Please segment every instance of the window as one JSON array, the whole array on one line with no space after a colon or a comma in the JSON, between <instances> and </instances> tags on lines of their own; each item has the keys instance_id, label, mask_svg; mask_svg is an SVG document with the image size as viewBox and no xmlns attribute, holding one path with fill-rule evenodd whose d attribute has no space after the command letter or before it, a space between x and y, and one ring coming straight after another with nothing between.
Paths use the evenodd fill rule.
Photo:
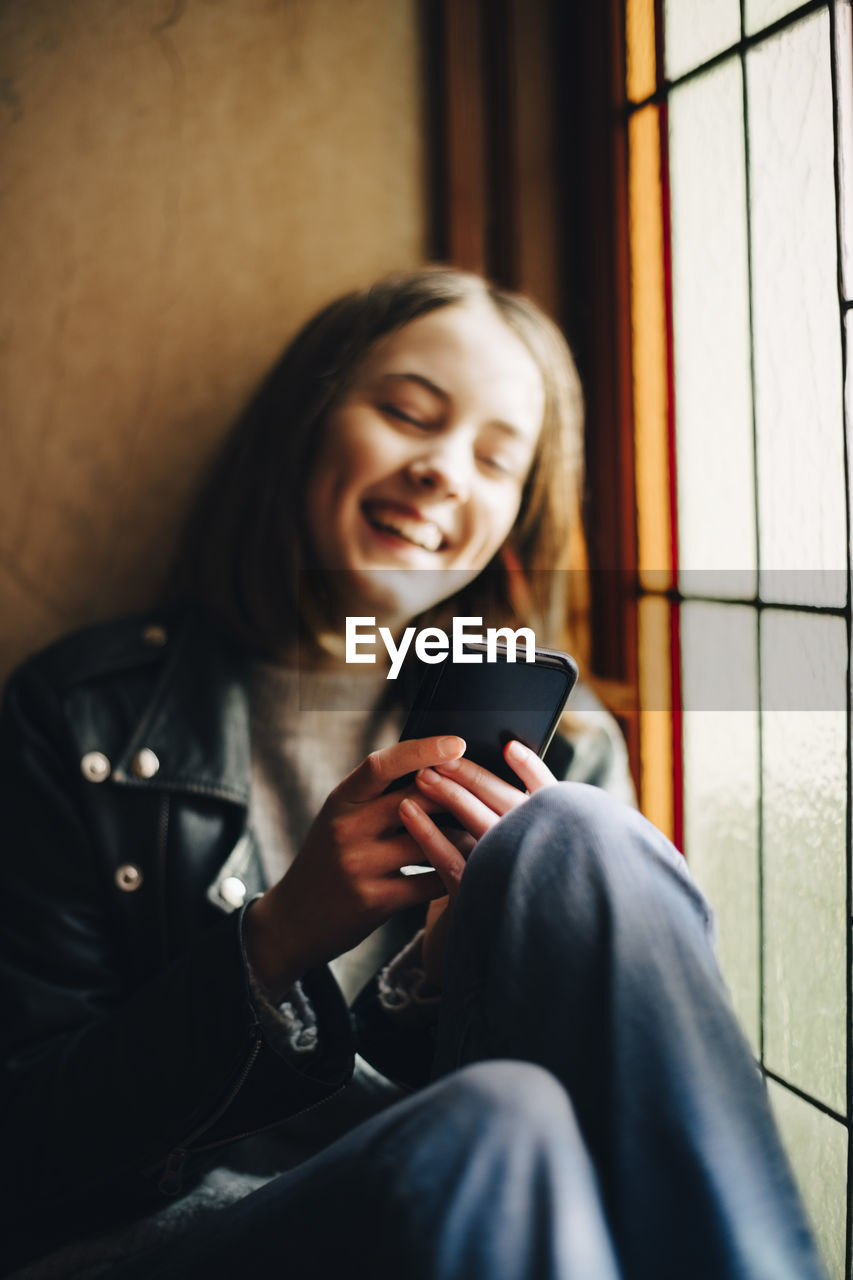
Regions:
<instances>
[{"instance_id":1,"label":"window","mask_svg":"<svg viewBox=\"0 0 853 1280\"><path fill-rule=\"evenodd\" d=\"M853 420L847 353L853 314L853 148L853 12L848 2L793 4L788 0L624 0L624 90L615 152L626 154L633 438L636 502L640 770L643 808L674 834L718 912L721 960L737 1009L765 1073L776 1113L833 1277L851 1276L848 1174L851 943L850 822L850 538L847 439Z\"/></svg>"},{"instance_id":2,"label":"window","mask_svg":"<svg viewBox=\"0 0 853 1280\"><path fill-rule=\"evenodd\" d=\"M853 423L853 382L848 355L853 323L853 11L848 0L601 0L440 1L429 9L434 83L434 253L533 293L562 321L577 351L588 402L590 622L595 673L639 692L638 706L622 715L646 813L675 837L718 912L720 958L740 1017L755 1050L833 1278L852 1280L848 1190L851 1058L850 683L850 502L847 440Z\"/></svg>"}]
</instances>

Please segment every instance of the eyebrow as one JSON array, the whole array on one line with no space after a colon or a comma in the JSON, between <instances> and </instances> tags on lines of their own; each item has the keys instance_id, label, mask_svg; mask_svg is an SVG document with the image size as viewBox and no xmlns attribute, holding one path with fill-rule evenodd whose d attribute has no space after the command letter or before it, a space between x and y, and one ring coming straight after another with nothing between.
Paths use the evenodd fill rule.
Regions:
<instances>
[{"instance_id":1,"label":"eyebrow","mask_svg":"<svg viewBox=\"0 0 853 1280\"><path fill-rule=\"evenodd\" d=\"M387 372L381 376L381 381L409 381L421 386L447 404L451 398L449 393L425 376L415 372L406 371L404 372ZM521 429L512 424L500 419L491 419L488 425L500 430L503 434L522 442L527 442L527 436Z\"/></svg>"}]
</instances>

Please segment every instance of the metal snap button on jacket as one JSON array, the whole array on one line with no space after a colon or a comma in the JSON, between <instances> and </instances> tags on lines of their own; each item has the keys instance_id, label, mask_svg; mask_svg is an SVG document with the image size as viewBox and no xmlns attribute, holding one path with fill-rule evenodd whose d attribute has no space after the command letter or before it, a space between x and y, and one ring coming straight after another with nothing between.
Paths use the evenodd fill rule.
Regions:
<instances>
[{"instance_id":1,"label":"metal snap button on jacket","mask_svg":"<svg viewBox=\"0 0 853 1280\"><path fill-rule=\"evenodd\" d=\"M143 879L141 870L135 864L124 864L117 869L115 876L115 881L119 889L126 892L132 892L138 889L142 883Z\"/></svg>"},{"instance_id":2,"label":"metal snap button on jacket","mask_svg":"<svg viewBox=\"0 0 853 1280\"><path fill-rule=\"evenodd\" d=\"M131 763L131 770L136 777L143 779L153 778L159 770L160 762L156 754L151 749L142 748L134 757Z\"/></svg>"},{"instance_id":3,"label":"metal snap button on jacket","mask_svg":"<svg viewBox=\"0 0 853 1280\"><path fill-rule=\"evenodd\" d=\"M243 881L237 877L229 876L222 881L219 892L223 900L230 906L237 908L243 906L247 893L247 888Z\"/></svg>"},{"instance_id":4,"label":"metal snap button on jacket","mask_svg":"<svg viewBox=\"0 0 853 1280\"><path fill-rule=\"evenodd\" d=\"M92 751L85 754L80 761L81 772L86 779L96 783L103 782L110 775L111 765L107 756L98 751Z\"/></svg>"}]
</instances>

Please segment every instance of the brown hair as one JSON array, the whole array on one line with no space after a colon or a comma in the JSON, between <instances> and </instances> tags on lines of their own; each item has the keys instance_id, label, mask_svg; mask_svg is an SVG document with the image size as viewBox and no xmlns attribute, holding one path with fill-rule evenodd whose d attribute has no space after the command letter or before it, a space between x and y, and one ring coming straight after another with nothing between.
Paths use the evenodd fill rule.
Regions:
<instances>
[{"instance_id":1,"label":"brown hair","mask_svg":"<svg viewBox=\"0 0 853 1280\"><path fill-rule=\"evenodd\" d=\"M430 267L385 277L368 288L351 292L324 307L294 337L237 423L192 512L173 578L173 591L202 605L217 624L253 651L275 657L299 636L310 639L316 628L308 621L323 611L315 574L304 575L306 539L302 499L306 481L323 441L323 423L378 340L438 308L487 300L531 353L543 377L546 398L543 424L517 518L504 549L477 579L418 621L441 624L453 613L484 617L488 625L534 625L541 643L561 644L564 636L569 541L579 522L582 469L583 406L579 380L568 346L556 326L527 298L496 288L478 276L448 268Z\"/></svg>"}]
</instances>

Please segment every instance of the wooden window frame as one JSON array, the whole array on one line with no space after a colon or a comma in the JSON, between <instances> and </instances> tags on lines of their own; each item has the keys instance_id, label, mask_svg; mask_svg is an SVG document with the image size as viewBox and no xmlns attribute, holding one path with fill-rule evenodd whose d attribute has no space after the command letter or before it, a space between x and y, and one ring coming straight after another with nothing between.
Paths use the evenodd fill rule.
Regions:
<instances>
[{"instance_id":1,"label":"wooden window frame","mask_svg":"<svg viewBox=\"0 0 853 1280\"><path fill-rule=\"evenodd\" d=\"M618 717L627 739L633 776L639 778L638 666L635 493L633 443L626 145L618 114L625 97L621 0L590 4L584 0L424 0L422 7L425 59L430 257L485 274L499 284L529 294L563 327L576 354L587 402L585 525L589 571L589 625L592 674L622 690Z\"/></svg>"}]
</instances>

